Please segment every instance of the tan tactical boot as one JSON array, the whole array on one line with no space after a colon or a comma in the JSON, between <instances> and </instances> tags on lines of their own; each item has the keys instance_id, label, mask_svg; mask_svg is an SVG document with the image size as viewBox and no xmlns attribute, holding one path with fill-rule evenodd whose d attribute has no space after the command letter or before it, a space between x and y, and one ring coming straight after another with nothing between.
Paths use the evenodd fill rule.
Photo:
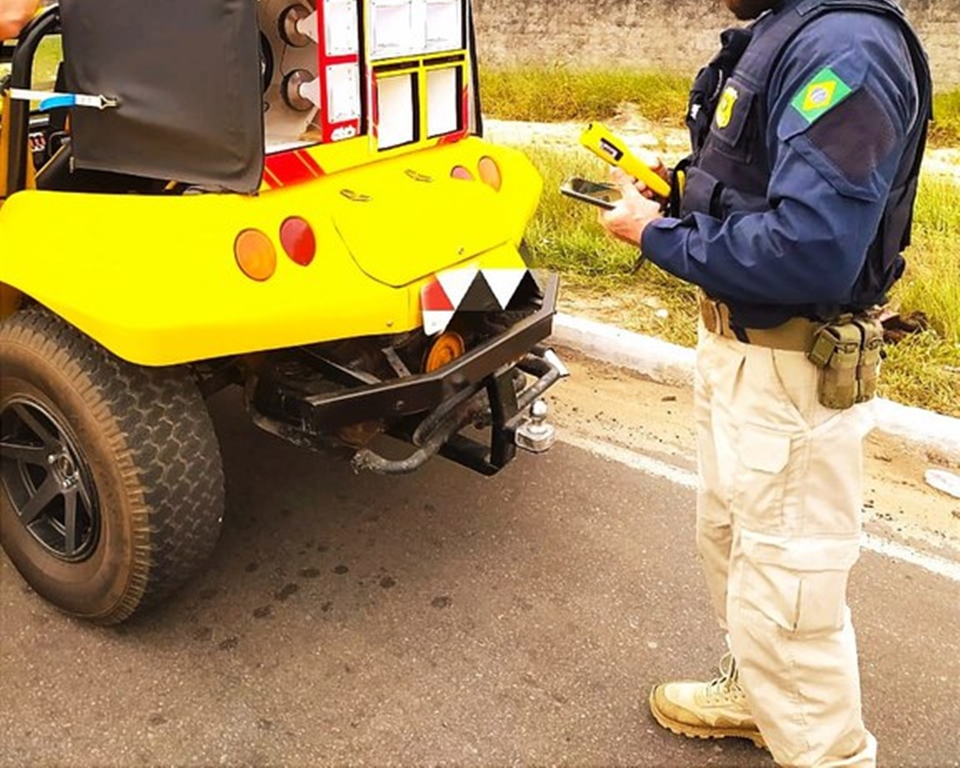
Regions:
<instances>
[{"instance_id":1,"label":"tan tactical boot","mask_svg":"<svg viewBox=\"0 0 960 768\"><path fill-rule=\"evenodd\" d=\"M766 748L764 740L753 718L745 695L739 683L737 667L731 654L726 654L720 661L720 676L708 683L689 681L670 682L656 686L650 694L650 708L658 723L674 733L689 737L708 738L732 737L750 739L758 747Z\"/></svg>"}]
</instances>

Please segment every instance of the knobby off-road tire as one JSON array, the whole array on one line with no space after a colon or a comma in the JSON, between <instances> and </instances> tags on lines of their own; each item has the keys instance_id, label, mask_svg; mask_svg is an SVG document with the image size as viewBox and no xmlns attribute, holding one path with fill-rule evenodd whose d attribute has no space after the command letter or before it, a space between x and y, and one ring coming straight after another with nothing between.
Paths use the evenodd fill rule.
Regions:
<instances>
[{"instance_id":1,"label":"knobby off-road tire","mask_svg":"<svg viewBox=\"0 0 960 768\"><path fill-rule=\"evenodd\" d=\"M224 507L223 477L218 444L203 400L187 368L143 368L120 360L61 319L40 308L28 308L0 322L0 540L12 562L35 591L64 612L105 624L117 623L181 585L209 555L218 538Z\"/></svg>"}]
</instances>

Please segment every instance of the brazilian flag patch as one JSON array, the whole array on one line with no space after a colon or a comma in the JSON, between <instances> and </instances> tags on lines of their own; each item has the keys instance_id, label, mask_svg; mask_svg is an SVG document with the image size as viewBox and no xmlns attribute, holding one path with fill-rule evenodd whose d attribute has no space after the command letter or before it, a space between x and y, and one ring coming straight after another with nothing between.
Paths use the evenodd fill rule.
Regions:
<instances>
[{"instance_id":1,"label":"brazilian flag patch","mask_svg":"<svg viewBox=\"0 0 960 768\"><path fill-rule=\"evenodd\" d=\"M819 118L845 99L853 91L831 68L827 67L818 72L796 95L790 104L809 124L813 124Z\"/></svg>"}]
</instances>

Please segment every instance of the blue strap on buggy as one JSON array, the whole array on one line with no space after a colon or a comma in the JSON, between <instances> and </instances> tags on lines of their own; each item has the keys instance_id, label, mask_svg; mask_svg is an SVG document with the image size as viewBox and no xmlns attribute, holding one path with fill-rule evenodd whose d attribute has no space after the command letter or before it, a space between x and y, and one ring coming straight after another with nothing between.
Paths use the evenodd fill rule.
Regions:
<instances>
[{"instance_id":1,"label":"blue strap on buggy","mask_svg":"<svg viewBox=\"0 0 960 768\"><path fill-rule=\"evenodd\" d=\"M47 111L58 108L81 107L89 107L101 110L118 107L118 100L101 95L73 94L13 88L9 90L11 98L30 101L39 101L39 111Z\"/></svg>"}]
</instances>

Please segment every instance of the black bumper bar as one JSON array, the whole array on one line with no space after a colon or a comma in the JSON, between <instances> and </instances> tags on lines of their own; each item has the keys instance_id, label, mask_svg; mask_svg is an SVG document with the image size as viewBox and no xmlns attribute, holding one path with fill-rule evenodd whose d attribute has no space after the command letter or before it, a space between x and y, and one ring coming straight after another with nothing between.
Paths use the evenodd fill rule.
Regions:
<instances>
[{"instance_id":1,"label":"black bumper bar","mask_svg":"<svg viewBox=\"0 0 960 768\"><path fill-rule=\"evenodd\" d=\"M309 444L312 439L330 435L341 427L371 421L408 425L390 433L417 446L413 454L402 461L389 461L365 449L354 457L354 467L384 473L411 472L437 452L485 474L494 474L515 456L514 434L523 419L522 411L560 377L560 371L546 360L539 343L551 334L560 280L555 274L544 275L543 296L536 310L496 336L437 371L371 383L350 370L327 362L326 374L347 387L328 393L308 395L297 394L265 377L259 381L253 401L257 423L295 442ZM485 447L457 433L469 423L491 428L491 444ZM536 377L533 385L517 391L517 369ZM412 431L407 428L414 414L427 414Z\"/></svg>"}]
</instances>

